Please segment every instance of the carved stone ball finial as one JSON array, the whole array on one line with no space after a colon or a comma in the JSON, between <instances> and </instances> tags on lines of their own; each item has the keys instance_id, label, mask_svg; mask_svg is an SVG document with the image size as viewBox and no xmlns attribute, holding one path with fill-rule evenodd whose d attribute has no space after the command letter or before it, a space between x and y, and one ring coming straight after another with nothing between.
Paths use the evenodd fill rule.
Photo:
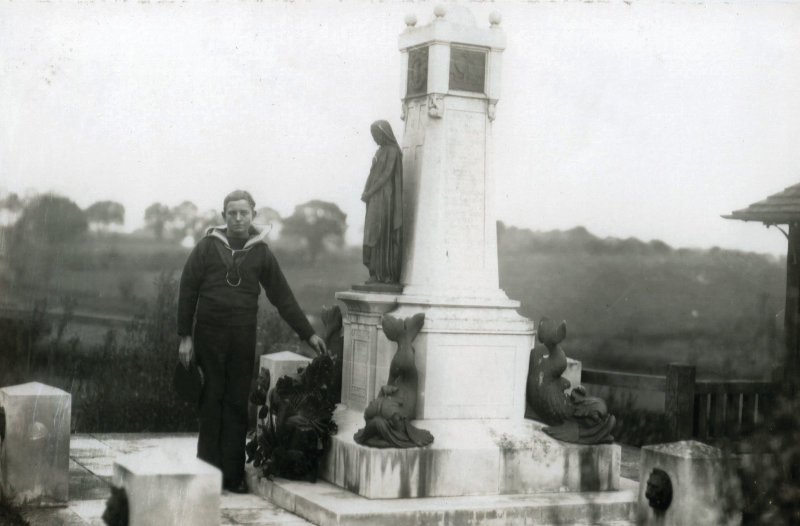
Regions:
<instances>
[{"instance_id":1,"label":"carved stone ball finial","mask_svg":"<svg viewBox=\"0 0 800 526\"><path fill-rule=\"evenodd\" d=\"M410 13L405 16L405 22L408 27L414 27L417 23L417 17L414 13Z\"/></svg>"},{"instance_id":2,"label":"carved stone ball finial","mask_svg":"<svg viewBox=\"0 0 800 526\"><path fill-rule=\"evenodd\" d=\"M442 18L446 15L447 11L447 10L444 5L440 4L439 4L435 6L434 11L434 15L438 18Z\"/></svg>"},{"instance_id":3,"label":"carved stone ball finial","mask_svg":"<svg viewBox=\"0 0 800 526\"><path fill-rule=\"evenodd\" d=\"M493 11L489 16L489 21L492 27L495 27L499 26L502 20L502 16L500 12L498 11Z\"/></svg>"}]
</instances>

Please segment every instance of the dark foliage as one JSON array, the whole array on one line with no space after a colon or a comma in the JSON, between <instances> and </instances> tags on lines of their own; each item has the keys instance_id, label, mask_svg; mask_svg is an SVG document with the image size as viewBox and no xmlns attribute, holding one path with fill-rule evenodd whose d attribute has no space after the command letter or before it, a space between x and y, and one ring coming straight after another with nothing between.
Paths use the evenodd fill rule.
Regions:
<instances>
[{"instance_id":1,"label":"dark foliage","mask_svg":"<svg viewBox=\"0 0 800 526\"><path fill-rule=\"evenodd\" d=\"M30 524L20 513L17 507L12 504L8 499L0 495L0 525L7 526L29 526Z\"/></svg>"},{"instance_id":2,"label":"dark foliage","mask_svg":"<svg viewBox=\"0 0 800 526\"><path fill-rule=\"evenodd\" d=\"M337 427L332 417L335 406L329 394L333 364L330 356L322 355L315 358L300 374L298 379L285 376L279 379L273 389L269 391L269 378L268 374L259 379L257 390L251 395L251 403L266 400L267 404L259 414L260 421L256 435L247 444L248 462L253 462L254 466L260 468L264 476L271 478L275 476L296 480L316 481L320 460L330 447L332 435L336 433Z\"/></svg>"},{"instance_id":3,"label":"dark foliage","mask_svg":"<svg viewBox=\"0 0 800 526\"><path fill-rule=\"evenodd\" d=\"M776 401L765 422L751 436L740 442L722 444L723 449L729 453L729 459L738 475L739 488L728 496L727 503L728 510L732 515L738 511L742 512L742 524L761 526L788 526L800 524L800 415L798 411L800 407L796 395L786 393Z\"/></svg>"}]
</instances>

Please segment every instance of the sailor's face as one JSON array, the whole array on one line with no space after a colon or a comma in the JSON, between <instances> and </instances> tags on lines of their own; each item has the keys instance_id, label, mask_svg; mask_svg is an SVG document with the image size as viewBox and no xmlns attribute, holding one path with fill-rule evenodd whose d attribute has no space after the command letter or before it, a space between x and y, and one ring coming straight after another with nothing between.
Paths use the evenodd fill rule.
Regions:
<instances>
[{"instance_id":1,"label":"sailor's face","mask_svg":"<svg viewBox=\"0 0 800 526\"><path fill-rule=\"evenodd\" d=\"M224 216L229 234L235 237L247 237L253 218L254 212L246 198L241 200L230 201L227 205Z\"/></svg>"}]
</instances>

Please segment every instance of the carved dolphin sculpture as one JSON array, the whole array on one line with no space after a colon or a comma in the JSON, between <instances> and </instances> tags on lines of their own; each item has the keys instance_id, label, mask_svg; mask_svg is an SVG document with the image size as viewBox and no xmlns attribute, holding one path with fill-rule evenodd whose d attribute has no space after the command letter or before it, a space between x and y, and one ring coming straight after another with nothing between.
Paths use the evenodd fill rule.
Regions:
<instances>
[{"instance_id":1,"label":"carved dolphin sculpture","mask_svg":"<svg viewBox=\"0 0 800 526\"><path fill-rule=\"evenodd\" d=\"M381 388L377 398L370 403L364 413L366 425L354 435L354 440L361 445L381 448L388 447L406 448L426 446L433 442L433 436L426 430L417 428L410 423L415 416L418 391L418 373L414 361L415 351L411 343L421 329L424 322L424 313L420 313L402 320L385 315L382 322L384 332L389 340L398 343L398 348L390 365L389 382Z\"/></svg>"},{"instance_id":2,"label":"carved dolphin sculpture","mask_svg":"<svg viewBox=\"0 0 800 526\"><path fill-rule=\"evenodd\" d=\"M605 402L599 398L586 396L585 388L577 385L568 396L564 391L570 387L570 382L561 376L567 367L566 355L560 344L566 337L566 321L558 323L545 317L540 320L538 330L538 340L543 343L548 353L534 348L530 354L529 368L526 397L529 405L534 412L533 418L549 425L543 430L558 440L586 444L606 443L614 441L611 432L616 422L615 416L609 414Z\"/></svg>"}]
</instances>

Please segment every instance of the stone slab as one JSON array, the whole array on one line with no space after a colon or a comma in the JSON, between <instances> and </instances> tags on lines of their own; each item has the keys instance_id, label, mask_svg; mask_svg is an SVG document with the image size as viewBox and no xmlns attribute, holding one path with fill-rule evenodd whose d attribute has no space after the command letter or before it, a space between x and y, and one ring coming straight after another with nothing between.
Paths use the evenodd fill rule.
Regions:
<instances>
[{"instance_id":1,"label":"stone slab","mask_svg":"<svg viewBox=\"0 0 800 526\"><path fill-rule=\"evenodd\" d=\"M352 436L364 424L363 415L339 405L334 416L340 431L333 437L331 451L323 461L321 475L323 479L367 498L376 499L512 494L530 494L544 492L601 491L620 489L620 445L612 444L589 446L559 442L541 431L543 424L529 420L420 420L414 424L434 434L434 443L425 448L387 449L368 448L355 443Z\"/></svg>"},{"instance_id":2,"label":"stone slab","mask_svg":"<svg viewBox=\"0 0 800 526\"><path fill-rule=\"evenodd\" d=\"M641 453L637 516L638 524L664 526L692 526L700 524L739 524L742 517L726 517L723 509L725 492L729 488L723 454L719 449L696 441L691 440L642 447ZM672 501L665 511L657 511L650 507L645 495L649 476L655 468L661 469L669 476L672 489Z\"/></svg>"},{"instance_id":3,"label":"stone slab","mask_svg":"<svg viewBox=\"0 0 800 526\"><path fill-rule=\"evenodd\" d=\"M257 470L248 465L247 475L251 491L319 526L362 526L429 525L460 526L483 525L510 526L538 524L631 524L635 510L637 484L622 478L619 491L567 493L548 493L532 495L510 495L416 498L384 500L373 500L365 498L326 482L309 483L289 481L277 478L272 481L259 477Z\"/></svg>"},{"instance_id":4,"label":"stone slab","mask_svg":"<svg viewBox=\"0 0 800 526\"><path fill-rule=\"evenodd\" d=\"M130 526L146 526L156 524L164 526L177 526L187 524L202 526L218 525L220 521L220 500L222 476L219 470L182 450L153 449L119 458L114 463L113 486L124 488L127 494L130 512Z\"/></svg>"},{"instance_id":5,"label":"stone slab","mask_svg":"<svg viewBox=\"0 0 800 526\"><path fill-rule=\"evenodd\" d=\"M260 356L260 369L270 370L271 386L274 386L279 378L287 375L294 378L298 377L298 369L307 366L312 360L309 358L294 352L288 351L283 351L275 353L267 354Z\"/></svg>"},{"instance_id":6,"label":"stone slab","mask_svg":"<svg viewBox=\"0 0 800 526\"><path fill-rule=\"evenodd\" d=\"M18 505L37 505L41 506L66 505L69 494L69 462L71 407L71 396L62 390L36 382L0 388L0 406L5 410L6 428L5 440L0 445L0 492Z\"/></svg>"}]
</instances>

